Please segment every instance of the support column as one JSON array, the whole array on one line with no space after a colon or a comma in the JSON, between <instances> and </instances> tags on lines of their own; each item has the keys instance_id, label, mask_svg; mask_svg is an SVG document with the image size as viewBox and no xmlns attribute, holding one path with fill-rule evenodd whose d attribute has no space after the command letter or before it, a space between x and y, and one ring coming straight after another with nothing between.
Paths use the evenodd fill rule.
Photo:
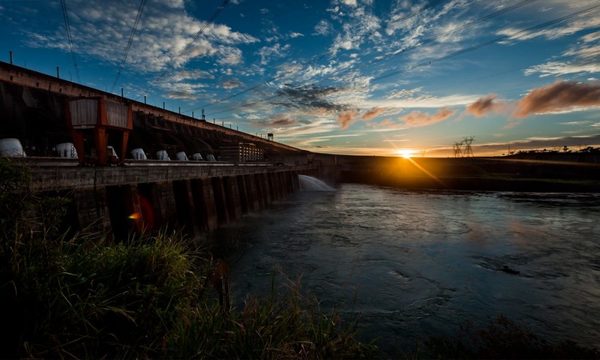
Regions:
<instances>
[{"instance_id":1,"label":"support column","mask_svg":"<svg viewBox=\"0 0 600 360\"><path fill-rule=\"evenodd\" d=\"M227 224L230 220L230 215L227 206L225 193L222 178L220 177L212 177L211 180L217 211L218 219L219 224Z\"/></svg>"},{"instance_id":2,"label":"support column","mask_svg":"<svg viewBox=\"0 0 600 360\"><path fill-rule=\"evenodd\" d=\"M214 194L211 179L208 178L204 179L200 179L199 182L201 185L201 194L202 200L204 207L204 217L207 230L215 230L218 226L218 217Z\"/></svg>"},{"instance_id":3,"label":"support column","mask_svg":"<svg viewBox=\"0 0 600 360\"><path fill-rule=\"evenodd\" d=\"M231 176L223 177L223 180L227 204L230 220L238 220L241 216L241 209L239 189L235 177Z\"/></svg>"},{"instance_id":4,"label":"support column","mask_svg":"<svg viewBox=\"0 0 600 360\"><path fill-rule=\"evenodd\" d=\"M181 180L179 181L174 181L173 184L176 206L177 218L179 224L184 226L189 233L194 234L197 232L196 222L194 221L196 217L194 203L189 180Z\"/></svg>"},{"instance_id":5,"label":"support column","mask_svg":"<svg viewBox=\"0 0 600 360\"><path fill-rule=\"evenodd\" d=\"M237 183L238 190L239 192L240 202L242 214L245 214L249 212L249 205L247 191L246 184L242 175L237 175L239 176L235 176L235 180Z\"/></svg>"},{"instance_id":6,"label":"support column","mask_svg":"<svg viewBox=\"0 0 600 360\"><path fill-rule=\"evenodd\" d=\"M155 206L159 211L157 212L159 216L159 223L163 225L170 226L174 226L176 219L176 210L175 197L172 184L169 182L164 182L162 183L157 183L155 186L155 197L156 197L154 202Z\"/></svg>"},{"instance_id":7,"label":"support column","mask_svg":"<svg viewBox=\"0 0 600 360\"><path fill-rule=\"evenodd\" d=\"M119 163L120 163L124 162L127 155L127 151L129 135L129 130L124 130L122 133L121 152L119 155Z\"/></svg>"},{"instance_id":8,"label":"support column","mask_svg":"<svg viewBox=\"0 0 600 360\"><path fill-rule=\"evenodd\" d=\"M107 165L107 147L108 141L105 127L97 126L94 131L95 140L95 144L97 159L97 165Z\"/></svg>"},{"instance_id":9,"label":"support column","mask_svg":"<svg viewBox=\"0 0 600 360\"><path fill-rule=\"evenodd\" d=\"M84 164L85 160L85 154L84 139L84 135L82 131L78 131L74 130L73 129L72 134L73 143L77 152L79 162Z\"/></svg>"},{"instance_id":10,"label":"support column","mask_svg":"<svg viewBox=\"0 0 600 360\"><path fill-rule=\"evenodd\" d=\"M278 194L277 187L275 179L275 173L268 173L267 176L267 183L269 186L269 193L273 201L277 200L278 198Z\"/></svg>"},{"instance_id":11,"label":"support column","mask_svg":"<svg viewBox=\"0 0 600 360\"><path fill-rule=\"evenodd\" d=\"M259 182L260 186L261 194L261 198L264 199L265 207L273 201L271 190L268 179L269 174L268 173L265 173L261 174L257 174L257 181Z\"/></svg>"},{"instance_id":12,"label":"support column","mask_svg":"<svg viewBox=\"0 0 600 360\"><path fill-rule=\"evenodd\" d=\"M260 201L257 187L256 186L255 175L244 175L243 177L246 184L247 195L249 207L249 209L254 210L260 210Z\"/></svg>"}]
</instances>

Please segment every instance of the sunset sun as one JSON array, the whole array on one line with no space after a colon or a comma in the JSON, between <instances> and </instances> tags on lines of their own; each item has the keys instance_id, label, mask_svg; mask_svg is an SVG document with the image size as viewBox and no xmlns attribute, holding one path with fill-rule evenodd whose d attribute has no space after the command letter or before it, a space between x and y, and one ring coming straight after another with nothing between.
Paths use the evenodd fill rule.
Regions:
<instances>
[{"instance_id":1,"label":"sunset sun","mask_svg":"<svg viewBox=\"0 0 600 360\"><path fill-rule=\"evenodd\" d=\"M398 149L396 152L397 155L407 159L411 158L414 154L414 150L410 149Z\"/></svg>"}]
</instances>

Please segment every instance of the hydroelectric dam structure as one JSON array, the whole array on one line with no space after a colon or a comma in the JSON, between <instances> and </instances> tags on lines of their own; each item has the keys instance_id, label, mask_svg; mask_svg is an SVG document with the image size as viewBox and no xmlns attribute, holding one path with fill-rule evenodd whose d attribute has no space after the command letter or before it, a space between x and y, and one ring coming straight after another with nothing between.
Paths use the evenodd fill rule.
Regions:
<instances>
[{"instance_id":1,"label":"hydroelectric dam structure","mask_svg":"<svg viewBox=\"0 0 600 360\"><path fill-rule=\"evenodd\" d=\"M246 133L196 117L147 103L110 93L0 61L0 156L27 167L31 175L30 188L35 193L60 195L71 200L69 211L73 229L91 228L122 238L132 232L166 226L184 228L189 233L198 234L235 221L245 213L259 210L299 189L299 175L314 176L330 183L351 182L409 189L432 189L490 191L600 192L600 161L590 156L576 161L538 161L501 158L411 158L339 155L314 153Z\"/></svg>"},{"instance_id":2,"label":"hydroelectric dam structure","mask_svg":"<svg viewBox=\"0 0 600 360\"><path fill-rule=\"evenodd\" d=\"M238 219L245 213L259 210L299 189L298 174L324 176L323 171L336 157L315 154L264 138L255 136L191 116L148 104L144 101L137 101L0 61L0 150L13 154L12 161L27 166L31 176L30 188L34 193L59 194L71 199L71 217L75 228L92 228L122 237L133 231L164 226L180 227L193 234L214 229Z\"/></svg>"}]
</instances>

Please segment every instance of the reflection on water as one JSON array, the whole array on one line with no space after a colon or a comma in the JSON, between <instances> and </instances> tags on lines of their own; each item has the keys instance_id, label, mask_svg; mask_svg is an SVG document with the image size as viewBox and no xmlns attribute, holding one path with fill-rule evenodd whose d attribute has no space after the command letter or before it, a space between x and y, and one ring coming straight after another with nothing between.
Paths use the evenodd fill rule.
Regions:
<instances>
[{"instance_id":1,"label":"reflection on water","mask_svg":"<svg viewBox=\"0 0 600 360\"><path fill-rule=\"evenodd\" d=\"M347 316L360 315L361 333L365 339L379 338L380 348L389 353L413 348L417 340L432 335L450 335L467 320L479 324L502 314L550 338L576 340L583 345L596 345L600 339L600 196L585 194L448 193L406 192L394 189L345 184L333 193L299 193L263 212L250 215L238 224L221 230L215 236L244 243L232 261L232 286L239 301L248 293L267 293L271 286L271 271L278 266L292 278L302 274L303 288L323 301L323 307L333 306Z\"/></svg>"}]
</instances>

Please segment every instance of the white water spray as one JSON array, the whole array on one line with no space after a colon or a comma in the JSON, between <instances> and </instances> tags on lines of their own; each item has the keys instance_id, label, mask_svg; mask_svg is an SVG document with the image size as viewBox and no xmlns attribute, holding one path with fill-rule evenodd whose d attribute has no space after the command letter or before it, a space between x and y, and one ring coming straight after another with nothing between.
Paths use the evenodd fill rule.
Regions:
<instances>
[{"instance_id":1,"label":"white water spray","mask_svg":"<svg viewBox=\"0 0 600 360\"><path fill-rule=\"evenodd\" d=\"M314 177L309 176L305 175L299 175L300 188L305 191L335 191L336 189L328 185L324 182Z\"/></svg>"}]
</instances>

